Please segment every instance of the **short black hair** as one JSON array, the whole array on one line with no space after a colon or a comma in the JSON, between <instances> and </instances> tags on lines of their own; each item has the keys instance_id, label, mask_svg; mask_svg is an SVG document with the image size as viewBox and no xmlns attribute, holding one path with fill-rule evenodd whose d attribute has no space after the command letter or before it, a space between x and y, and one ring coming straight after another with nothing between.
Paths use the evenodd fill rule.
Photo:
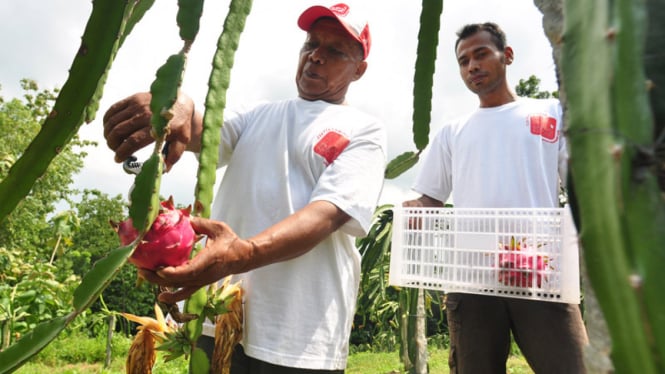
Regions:
<instances>
[{"instance_id":1,"label":"short black hair","mask_svg":"<svg viewBox=\"0 0 665 374\"><path fill-rule=\"evenodd\" d=\"M482 31L486 31L491 34L491 38L494 43L499 51L504 51L506 44L506 36L504 32L496 23L490 22L483 23L478 23L468 24L462 27L456 34L458 38L455 44L455 50L456 52L459 43L463 40L477 33Z\"/></svg>"}]
</instances>

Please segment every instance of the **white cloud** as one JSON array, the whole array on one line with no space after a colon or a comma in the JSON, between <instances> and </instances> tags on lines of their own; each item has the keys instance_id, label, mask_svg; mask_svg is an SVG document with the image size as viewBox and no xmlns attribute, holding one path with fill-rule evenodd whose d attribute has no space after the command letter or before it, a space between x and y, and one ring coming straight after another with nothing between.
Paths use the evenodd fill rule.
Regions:
<instances>
[{"instance_id":1,"label":"white cloud","mask_svg":"<svg viewBox=\"0 0 665 374\"><path fill-rule=\"evenodd\" d=\"M516 60L509 69L509 79L514 86L519 79L535 75L540 77L542 89L555 90L556 84L550 46L541 29L541 15L531 0L512 0L508 7L505 0L445 0L441 25L433 98L432 135L445 121L477 107L477 98L467 91L459 77L453 51L456 30L468 22L495 21L506 30L509 44L515 49ZM373 39L368 71L362 79L352 85L348 97L349 102L381 118L387 124L389 137L389 158L414 148L411 132L412 84L421 3L411 0L354 0L351 4L362 8L369 16ZM91 0L23 0L0 2L0 45L4 46L0 73L1 94L6 98L21 96L19 81L23 77L36 80L42 88L60 87L64 84L91 9ZM105 109L114 102L134 92L148 89L158 67L181 46L175 22L176 1L158 1L137 26L119 52L109 76L96 120L80 129L81 137L99 142L100 146L90 152L85 168L75 181L80 188L96 188L111 194L126 194L133 180L116 164L102 137L101 118ZM281 1L255 0L236 54L227 106L231 107L250 102L295 96L294 77L299 49L305 35L296 25L298 14L315 2L300 0ZM205 98L212 58L228 7L228 1L207 1L205 5L200 32L188 59L184 88L202 108ZM166 175L161 188L162 195L172 195L183 205L192 201L197 164L193 156L188 156ZM418 166L396 180L387 181L382 201L393 203L410 194L408 189ZM337 1L321 1L327 6Z\"/></svg>"}]
</instances>

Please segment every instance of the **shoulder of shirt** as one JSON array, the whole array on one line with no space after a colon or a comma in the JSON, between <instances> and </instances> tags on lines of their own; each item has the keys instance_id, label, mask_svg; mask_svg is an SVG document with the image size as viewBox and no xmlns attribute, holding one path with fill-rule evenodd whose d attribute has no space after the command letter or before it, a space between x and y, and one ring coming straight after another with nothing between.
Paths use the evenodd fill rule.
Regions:
<instances>
[{"instance_id":1,"label":"shoulder of shirt","mask_svg":"<svg viewBox=\"0 0 665 374\"><path fill-rule=\"evenodd\" d=\"M264 107L271 104L271 102L266 100L262 100L258 101L245 102L240 104L237 104L231 107L226 107L224 111L225 119L227 119L243 115L259 108Z\"/></svg>"},{"instance_id":2,"label":"shoulder of shirt","mask_svg":"<svg viewBox=\"0 0 665 374\"><path fill-rule=\"evenodd\" d=\"M357 120L365 121L367 123L374 123L379 124L383 127L383 121L376 116L352 104L337 104L329 103L321 101L316 101L317 105L327 105L330 109L338 112L348 116L349 115L353 116Z\"/></svg>"},{"instance_id":3,"label":"shoulder of shirt","mask_svg":"<svg viewBox=\"0 0 665 374\"><path fill-rule=\"evenodd\" d=\"M309 101L299 98L289 98L291 99L286 99L270 101L267 100L257 101L225 110L225 116L227 113L232 117L247 114L258 111L273 110L280 108L285 109L292 106L310 105L324 107L328 107L351 115L358 116L358 119L364 118L367 122L378 123L383 125L383 121L376 116L369 113L355 106L343 104L344 105L328 103L323 101Z\"/></svg>"},{"instance_id":4,"label":"shoulder of shirt","mask_svg":"<svg viewBox=\"0 0 665 374\"><path fill-rule=\"evenodd\" d=\"M561 106L560 100L557 98L539 98L521 97L516 101L521 105L529 105L547 107L557 107Z\"/></svg>"},{"instance_id":5,"label":"shoulder of shirt","mask_svg":"<svg viewBox=\"0 0 665 374\"><path fill-rule=\"evenodd\" d=\"M300 99L294 98L292 99L270 100L260 100L244 103L231 108L227 108L225 111L225 120L229 120L233 118L242 117L248 117L262 113L262 112L278 110L284 110L292 105L296 105Z\"/></svg>"},{"instance_id":6,"label":"shoulder of shirt","mask_svg":"<svg viewBox=\"0 0 665 374\"><path fill-rule=\"evenodd\" d=\"M445 130L446 129L453 129L463 125L468 122L469 118L475 113L475 111L471 111L471 112L461 115L459 115L445 122L440 130L440 132Z\"/></svg>"},{"instance_id":7,"label":"shoulder of shirt","mask_svg":"<svg viewBox=\"0 0 665 374\"><path fill-rule=\"evenodd\" d=\"M270 110L278 108L286 108L294 106L319 106L323 107L330 106L338 106L338 105L325 102L320 100L316 101L310 101L295 97L297 98L292 98L276 100L265 100L255 101L248 104L245 104L237 108L236 112L241 113L245 113L258 110Z\"/></svg>"}]
</instances>

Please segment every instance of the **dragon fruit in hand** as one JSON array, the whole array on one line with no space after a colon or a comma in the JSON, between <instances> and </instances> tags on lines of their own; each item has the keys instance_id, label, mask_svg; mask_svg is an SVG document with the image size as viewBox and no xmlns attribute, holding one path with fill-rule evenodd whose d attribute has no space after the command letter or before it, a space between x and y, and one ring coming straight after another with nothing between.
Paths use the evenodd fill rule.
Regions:
<instances>
[{"instance_id":1,"label":"dragon fruit in hand","mask_svg":"<svg viewBox=\"0 0 665 374\"><path fill-rule=\"evenodd\" d=\"M176 266L185 262L189 259L195 240L196 235L189 221L191 207L184 209L175 209L172 197L165 201L162 201L159 213L152 225L128 260L138 267L153 270L166 266ZM127 245L133 242L138 236L138 232L134 227L130 217L126 220L118 223L112 223L118 234L122 245Z\"/></svg>"}]
</instances>

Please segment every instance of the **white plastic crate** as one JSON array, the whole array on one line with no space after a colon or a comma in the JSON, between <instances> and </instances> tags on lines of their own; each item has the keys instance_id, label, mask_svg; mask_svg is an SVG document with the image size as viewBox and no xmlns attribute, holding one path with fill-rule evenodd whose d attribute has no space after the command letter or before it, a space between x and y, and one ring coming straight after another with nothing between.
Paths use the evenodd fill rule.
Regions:
<instances>
[{"instance_id":1,"label":"white plastic crate","mask_svg":"<svg viewBox=\"0 0 665 374\"><path fill-rule=\"evenodd\" d=\"M570 303L580 303L579 267L577 234L569 208L491 209L435 208L396 207L394 211L389 283L393 285L456 292Z\"/></svg>"}]
</instances>

